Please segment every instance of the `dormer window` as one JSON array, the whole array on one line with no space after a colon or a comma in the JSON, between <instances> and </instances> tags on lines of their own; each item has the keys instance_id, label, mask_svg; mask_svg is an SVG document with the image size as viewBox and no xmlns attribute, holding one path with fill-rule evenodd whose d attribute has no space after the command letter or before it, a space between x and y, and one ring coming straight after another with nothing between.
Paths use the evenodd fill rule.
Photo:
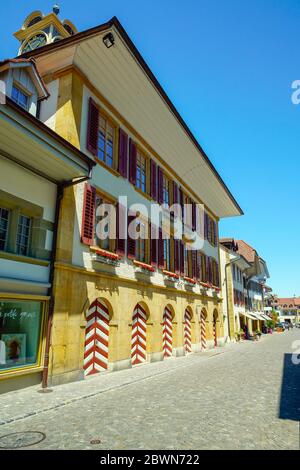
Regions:
<instances>
[{"instance_id":1,"label":"dormer window","mask_svg":"<svg viewBox=\"0 0 300 470\"><path fill-rule=\"evenodd\" d=\"M17 86L14 84L12 88L12 90L11 99L16 103L23 108L23 109L28 110L29 100L29 96Z\"/></svg>"}]
</instances>

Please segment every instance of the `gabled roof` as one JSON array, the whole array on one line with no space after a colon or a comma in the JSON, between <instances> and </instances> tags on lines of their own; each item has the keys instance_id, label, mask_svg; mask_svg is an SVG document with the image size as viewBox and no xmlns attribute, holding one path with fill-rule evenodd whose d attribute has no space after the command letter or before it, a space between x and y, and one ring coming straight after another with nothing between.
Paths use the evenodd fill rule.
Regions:
<instances>
[{"instance_id":1,"label":"gabled roof","mask_svg":"<svg viewBox=\"0 0 300 470\"><path fill-rule=\"evenodd\" d=\"M293 306L291 307L295 308L299 306L300 306L300 297L294 297L290 298L277 298L276 301L276 305L281 306L287 305L287 307Z\"/></svg>"},{"instance_id":2,"label":"gabled roof","mask_svg":"<svg viewBox=\"0 0 300 470\"><path fill-rule=\"evenodd\" d=\"M247 243L242 240L237 240L236 242L238 249L238 253L242 255L249 263L254 263L255 259L255 258L257 254L256 250Z\"/></svg>"},{"instance_id":3,"label":"gabled roof","mask_svg":"<svg viewBox=\"0 0 300 470\"><path fill-rule=\"evenodd\" d=\"M143 70L154 87L173 115L185 132L190 140L194 145L223 190L224 200L230 200L231 208L227 211L226 215L219 216L230 216L243 215L243 212L236 200L213 165L197 140L177 110L151 70L129 37L117 18L114 17L106 23L79 33L73 36L42 47L24 54L20 57L25 58L42 56L58 50L76 45L87 39L90 39L110 29L115 28L132 55ZM199 161L199 168L201 165L201 161Z\"/></svg>"},{"instance_id":4,"label":"gabled roof","mask_svg":"<svg viewBox=\"0 0 300 470\"><path fill-rule=\"evenodd\" d=\"M9 69L24 67L29 68L29 72L37 90L39 99L41 100L46 99L50 96L47 87L39 73L35 63L34 59L18 58L13 59L6 59L0 62L0 73Z\"/></svg>"}]
</instances>

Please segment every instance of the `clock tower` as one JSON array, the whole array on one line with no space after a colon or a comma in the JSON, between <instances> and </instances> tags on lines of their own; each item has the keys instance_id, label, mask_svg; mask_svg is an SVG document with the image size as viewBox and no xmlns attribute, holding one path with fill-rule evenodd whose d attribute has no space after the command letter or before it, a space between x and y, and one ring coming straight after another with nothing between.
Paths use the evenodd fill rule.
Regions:
<instances>
[{"instance_id":1,"label":"clock tower","mask_svg":"<svg viewBox=\"0 0 300 470\"><path fill-rule=\"evenodd\" d=\"M33 11L25 20L21 29L13 35L20 41L20 46L18 55L28 52L37 48L63 39L71 36L77 33L77 30L73 24L68 20L61 21L58 16L59 14L59 9L58 5L54 5L53 10L50 14L45 15L40 11Z\"/></svg>"}]
</instances>

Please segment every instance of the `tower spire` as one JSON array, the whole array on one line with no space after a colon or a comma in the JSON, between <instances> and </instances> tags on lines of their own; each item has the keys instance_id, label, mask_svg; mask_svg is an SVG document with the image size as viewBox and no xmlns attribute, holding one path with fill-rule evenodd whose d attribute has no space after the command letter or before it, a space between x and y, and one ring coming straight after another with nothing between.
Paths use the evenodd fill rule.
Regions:
<instances>
[{"instance_id":1,"label":"tower spire","mask_svg":"<svg viewBox=\"0 0 300 470\"><path fill-rule=\"evenodd\" d=\"M53 7L53 11L57 16L60 12L60 7L58 3L59 2L56 2Z\"/></svg>"}]
</instances>

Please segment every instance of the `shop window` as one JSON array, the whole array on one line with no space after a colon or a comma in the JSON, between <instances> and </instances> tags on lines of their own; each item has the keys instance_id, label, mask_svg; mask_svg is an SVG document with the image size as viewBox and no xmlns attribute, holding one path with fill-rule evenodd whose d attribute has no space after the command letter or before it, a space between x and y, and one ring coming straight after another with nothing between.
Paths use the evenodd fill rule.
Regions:
<instances>
[{"instance_id":1,"label":"shop window","mask_svg":"<svg viewBox=\"0 0 300 470\"><path fill-rule=\"evenodd\" d=\"M28 216L20 215L19 218L17 234L17 253L21 255L25 255L25 257L28 253L29 244L30 230L31 220Z\"/></svg>"},{"instance_id":2,"label":"shop window","mask_svg":"<svg viewBox=\"0 0 300 470\"><path fill-rule=\"evenodd\" d=\"M136 187L142 191L142 192L146 193L147 189L147 160L145 156L138 150L137 153L136 174Z\"/></svg>"},{"instance_id":3,"label":"shop window","mask_svg":"<svg viewBox=\"0 0 300 470\"><path fill-rule=\"evenodd\" d=\"M13 101L26 110L28 110L29 98L29 96L23 92L20 88L15 85L13 85L12 89L12 93L11 97Z\"/></svg>"},{"instance_id":4,"label":"shop window","mask_svg":"<svg viewBox=\"0 0 300 470\"><path fill-rule=\"evenodd\" d=\"M0 209L0 250L5 250L6 248L6 246L8 231L9 211L5 209L1 208Z\"/></svg>"},{"instance_id":5,"label":"shop window","mask_svg":"<svg viewBox=\"0 0 300 470\"><path fill-rule=\"evenodd\" d=\"M35 301L28 301L0 300L0 371L14 369L29 366L37 365L39 361L39 355L41 340L41 331L43 311L43 303Z\"/></svg>"},{"instance_id":6,"label":"shop window","mask_svg":"<svg viewBox=\"0 0 300 470\"><path fill-rule=\"evenodd\" d=\"M113 167L114 159L114 153L115 133L115 129L108 119L100 115L99 122L99 128L98 151L98 158L111 168Z\"/></svg>"}]
</instances>

